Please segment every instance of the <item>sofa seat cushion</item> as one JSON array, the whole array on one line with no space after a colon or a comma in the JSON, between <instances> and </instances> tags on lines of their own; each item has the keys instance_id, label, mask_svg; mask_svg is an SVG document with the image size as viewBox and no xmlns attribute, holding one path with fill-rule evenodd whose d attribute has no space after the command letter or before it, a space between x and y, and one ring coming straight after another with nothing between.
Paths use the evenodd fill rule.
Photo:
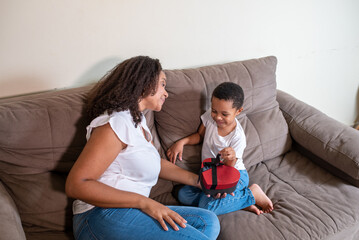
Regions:
<instances>
[{"instance_id":1,"label":"sofa seat cushion","mask_svg":"<svg viewBox=\"0 0 359 240\"><path fill-rule=\"evenodd\" d=\"M242 113L237 117L245 132L247 140L247 146L244 152L244 162L247 168L264 160L273 158L287 152L291 144L287 124L282 114L279 109L276 99L276 69L277 59L272 56L270 57L241 61L192 69L174 70L166 70L168 98L163 106L162 111L155 113L155 121L159 136L164 150L166 150L176 141L191 134L197 130L200 124L200 117L211 105L211 96L212 92L216 86L223 82L229 81L237 83L243 88L245 97ZM183 162L177 161L177 164L182 167L194 171L199 171L200 165L201 145L194 146L185 146L183 157Z\"/></svg>"},{"instance_id":2,"label":"sofa seat cushion","mask_svg":"<svg viewBox=\"0 0 359 240\"><path fill-rule=\"evenodd\" d=\"M258 183L272 200L275 208L271 214L263 214L258 216L250 212L243 211L239 211L219 216L221 223L221 231L219 239L322 239L359 239L358 227L359 223L359 207L358 202L359 196L359 192L356 187L347 183L324 170L296 151L290 151L282 157L278 157L274 159L261 163L248 169L250 178L250 182Z\"/></svg>"}]
</instances>

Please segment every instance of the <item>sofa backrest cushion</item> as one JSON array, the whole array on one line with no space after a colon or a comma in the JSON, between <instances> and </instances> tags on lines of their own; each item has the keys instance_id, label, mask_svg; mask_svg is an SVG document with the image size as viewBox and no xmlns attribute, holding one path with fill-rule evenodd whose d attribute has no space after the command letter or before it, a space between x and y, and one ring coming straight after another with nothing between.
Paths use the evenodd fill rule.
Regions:
<instances>
[{"instance_id":1,"label":"sofa backrest cushion","mask_svg":"<svg viewBox=\"0 0 359 240\"><path fill-rule=\"evenodd\" d=\"M86 143L86 127L89 121L84 110L86 95L93 85L83 87L53 91L10 98L0 99L0 179L13 199L19 211L24 229L27 233L39 231L58 230L72 230L72 199L67 198L65 191L65 183L67 175ZM160 153L164 156L154 125L153 111L146 111L145 116L153 137L154 144ZM166 190L162 185L154 187L151 193L153 197L161 196Z\"/></svg>"},{"instance_id":2,"label":"sofa backrest cushion","mask_svg":"<svg viewBox=\"0 0 359 240\"><path fill-rule=\"evenodd\" d=\"M64 187L67 174L81 151L86 141L85 137L87 121L83 111L84 99L89 87L81 88L49 92L4 99L0 99L0 178L17 205L25 231L41 230L63 230L72 226L71 220L72 216L71 205L72 201L65 196Z\"/></svg>"},{"instance_id":3,"label":"sofa backrest cushion","mask_svg":"<svg viewBox=\"0 0 359 240\"><path fill-rule=\"evenodd\" d=\"M287 123L279 109L276 99L276 68L277 60L275 56L264 57L264 58L241 61L192 69L172 70L166 70L168 97L161 111L155 113L155 121L159 136L164 150L166 150L176 141L195 132L198 128L201 122L200 117L210 106L211 94L215 87L220 83L229 81L237 83L243 88L245 96L243 111L237 118L244 129L247 139L247 145L243 156L246 167L249 167L262 161L276 157L288 151L291 144ZM201 152L201 145L185 146L183 156L183 162L177 161L178 165L186 169L196 172L199 168Z\"/></svg>"}]
</instances>

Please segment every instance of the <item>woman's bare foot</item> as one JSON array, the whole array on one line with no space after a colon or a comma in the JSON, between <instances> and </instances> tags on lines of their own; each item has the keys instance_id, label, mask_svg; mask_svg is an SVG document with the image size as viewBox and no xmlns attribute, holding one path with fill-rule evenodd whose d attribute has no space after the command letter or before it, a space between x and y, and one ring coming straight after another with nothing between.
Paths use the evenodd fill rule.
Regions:
<instances>
[{"instance_id":1,"label":"woman's bare foot","mask_svg":"<svg viewBox=\"0 0 359 240\"><path fill-rule=\"evenodd\" d=\"M256 213L258 215L262 214L263 212L263 211L259 209L254 205L252 205L243 209L244 210Z\"/></svg>"},{"instance_id":2,"label":"woman's bare foot","mask_svg":"<svg viewBox=\"0 0 359 240\"><path fill-rule=\"evenodd\" d=\"M273 204L272 202L263 191L257 184L254 184L249 187L250 191L251 190L256 202L256 206L257 204L262 209L264 213L268 213L272 211L273 209Z\"/></svg>"}]
</instances>

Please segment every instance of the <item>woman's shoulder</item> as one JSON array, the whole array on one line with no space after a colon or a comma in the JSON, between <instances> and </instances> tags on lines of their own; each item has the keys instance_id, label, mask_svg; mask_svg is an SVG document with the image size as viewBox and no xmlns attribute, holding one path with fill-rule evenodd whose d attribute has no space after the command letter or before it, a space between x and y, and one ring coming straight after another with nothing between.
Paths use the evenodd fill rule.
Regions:
<instances>
[{"instance_id":1,"label":"woman's shoulder","mask_svg":"<svg viewBox=\"0 0 359 240\"><path fill-rule=\"evenodd\" d=\"M114 112L108 116L111 118L120 118L126 120L131 120L132 118L131 114L129 110L124 110L126 111L118 111Z\"/></svg>"},{"instance_id":2,"label":"woman's shoulder","mask_svg":"<svg viewBox=\"0 0 359 240\"><path fill-rule=\"evenodd\" d=\"M106 125L107 124L123 143L127 144L131 144L134 140L133 136L134 134L135 129L135 125L132 119L132 117L129 111L117 111L119 112L114 112L110 114L106 113L103 114L94 119L91 123L87 128L87 137L89 138L90 135L93 129L97 127Z\"/></svg>"},{"instance_id":3,"label":"woman's shoulder","mask_svg":"<svg viewBox=\"0 0 359 240\"><path fill-rule=\"evenodd\" d=\"M121 111L117 112L114 112L110 114L109 114L106 112L92 120L88 127L94 128L95 127L101 126L111 122L116 122L120 121L123 123L130 123L132 119L131 115L129 111Z\"/></svg>"},{"instance_id":4,"label":"woman's shoulder","mask_svg":"<svg viewBox=\"0 0 359 240\"><path fill-rule=\"evenodd\" d=\"M112 124L119 125L117 124L123 125L128 127L132 126L135 127L135 123L134 122L131 114L129 110L127 110L125 111L114 112L110 115L109 116L109 122L111 122Z\"/></svg>"}]
</instances>

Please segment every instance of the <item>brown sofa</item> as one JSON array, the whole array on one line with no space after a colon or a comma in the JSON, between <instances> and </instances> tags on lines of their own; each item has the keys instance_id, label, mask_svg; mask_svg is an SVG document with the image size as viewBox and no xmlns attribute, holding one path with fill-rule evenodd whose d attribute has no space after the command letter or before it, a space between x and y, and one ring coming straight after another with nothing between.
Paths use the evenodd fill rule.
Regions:
<instances>
[{"instance_id":1,"label":"brown sofa","mask_svg":"<svg viewBox=\"0 0 359 240\"><path fill-rule=\"evenodd\" d=\"M276 89L276 71L277 59L271 56L262 58L185 70L166 70L169 97L160 112L146 112L146 116L157 147L163 157L166 149L175 141L195 131L200 124L200 116L210 105L210 95L215 86L224 81L232 81L238 83L243 87L245 95L244 109L239 118L247 137L247 147L244 153L244 160L250 176L250 182L259 184L274 203L274 212L267 214L257 215L243 210L219 216L221 227L220 239L359 239L359 132L330 118L314 108ZM72 200L67 198L64 192L64 185L67 173L76 159L85 143L85 130L88 120L83 110L85 96L91 86L86 87L32 94L25 96L0 99L0 239L72 239L72 215L71 208ZM185 146L183 160L177 164L196 173L199 169L200 153L201 145ZM165 204L178 204L170 193L174 183L160 180L151 193L151 197Z\"/></svg>"}]
</instances>

